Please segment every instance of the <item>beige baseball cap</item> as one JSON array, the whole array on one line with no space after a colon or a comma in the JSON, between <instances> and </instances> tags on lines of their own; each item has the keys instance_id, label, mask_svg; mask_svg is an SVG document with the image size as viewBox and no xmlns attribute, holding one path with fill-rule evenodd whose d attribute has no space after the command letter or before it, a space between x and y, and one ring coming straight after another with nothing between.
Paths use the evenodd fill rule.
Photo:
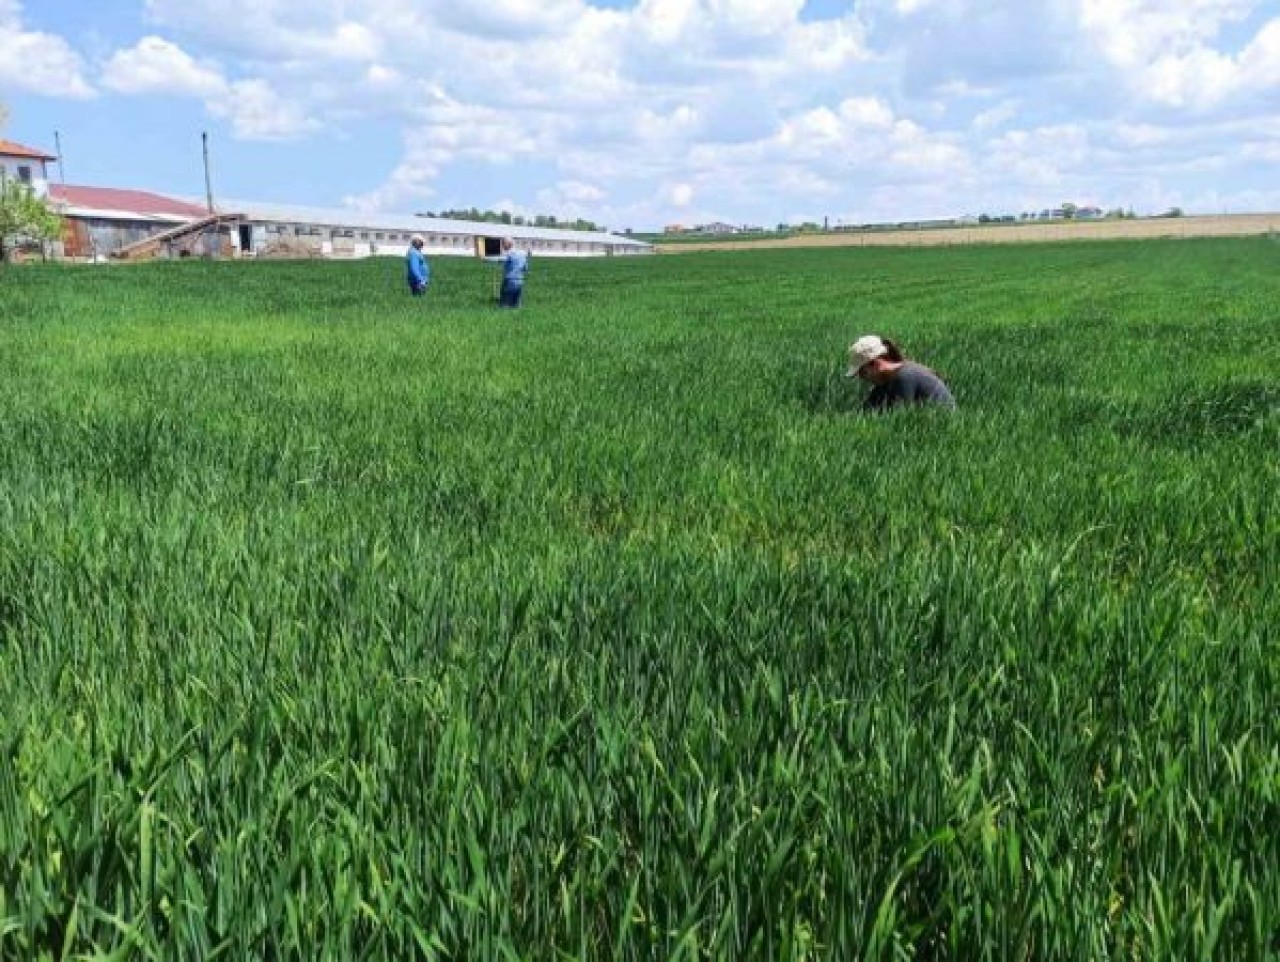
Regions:
<instances>
[{"instance_id":1,"label":"beige baseball cap","mask_svg":"<svg viewBox=\"0 0 1280 962\"><path fill-rule=\"evenodd\" d=\"M850 365L846 373L846 377L855 377L862 368L868 363L887 354L888 348L881 337L874 335L864 335L857 340L849 347Z\"/></svg>"}]
</instances>

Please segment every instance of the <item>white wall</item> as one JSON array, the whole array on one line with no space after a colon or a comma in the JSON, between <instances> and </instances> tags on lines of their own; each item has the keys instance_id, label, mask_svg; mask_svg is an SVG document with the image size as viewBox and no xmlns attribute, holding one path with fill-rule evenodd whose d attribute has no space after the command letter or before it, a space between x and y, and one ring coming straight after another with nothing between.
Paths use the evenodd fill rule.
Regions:
<instances>
[{"instance_id":1,"label":"white wall","mask_svg":"<svg viewBox=\"0 0 1280 962\"><path fill-rule=\"evenodd\" d=\"M0 156L0 169L7 180L21 180L20 168L28 168L31 176L30 184L39 196L43 197L47 196L48 190L47 162L40 160L7 156Z\"/></svg>"},{"instance_id":2,"label":"white wall","mask_svg":"<svg viewBox=\"0 0 1280 962\"><path fill-rule=\"evenodd\" d=\"M403 257L408 250L411 231L403 228L395 229L350 228L254 220L253 225L253 254L279 238L304 240L315 245L325 257L356 258L371 256ZM622 255L649 251L596 240L554 240L517 238L517 244L538 256L563 257L567 258L601 256L610 254ZM447 256L474 257L476 248L475 235L461 232L434 232L418 231L425 239L424 252L428 257ZM300 225L306 233L299 235L296 230Z\"/></svg>"}]
</instances>

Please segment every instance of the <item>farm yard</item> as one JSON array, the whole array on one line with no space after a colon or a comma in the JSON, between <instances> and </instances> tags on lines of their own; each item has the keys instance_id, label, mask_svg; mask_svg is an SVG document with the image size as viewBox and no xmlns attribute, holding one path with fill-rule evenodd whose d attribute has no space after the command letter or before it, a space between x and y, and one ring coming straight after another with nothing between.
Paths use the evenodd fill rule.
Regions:
<instances>
[{"instance_id":1,"label":"farm yard","mask_svg":"<svg viewBox=\"0 0 1280 962\"><path fill-rule=\"evenodd\" d=\"M535 264L521 312L493 310L491 265L440 257L426 299L408 298L399 261L28 266L0 277L0 959L1235 959L1280 958L1280 245L1263 237L952 248L767 250ZM842 378L848 342L868 330L889 335L948 380L960 410L859 415L863 386Z\"/></svg>"}]
</instances>

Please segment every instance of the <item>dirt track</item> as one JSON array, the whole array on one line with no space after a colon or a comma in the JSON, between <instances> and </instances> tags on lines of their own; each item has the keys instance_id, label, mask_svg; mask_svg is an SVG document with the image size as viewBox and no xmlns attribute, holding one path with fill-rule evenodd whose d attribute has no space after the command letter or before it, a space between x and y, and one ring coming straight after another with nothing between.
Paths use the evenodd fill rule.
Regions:
<instances>
[{"instance_id":1,"label":"dirt track","mask_svg":"<svg viewBox=\"0 0 1280 962\"><path fill-rule=\"evenodd\" d=\"M893 230L812 234L773 239L747 240L712 240L701 242L656 243L657 252L668 254L691 252L803 247L847 246L939 246L987 243L1017 243L1083 240L1201 237L1259 235L1275 232L1280 226L1280 213L1127 220L1013 224L919 230Z\"/></svg>"}]
</instances>

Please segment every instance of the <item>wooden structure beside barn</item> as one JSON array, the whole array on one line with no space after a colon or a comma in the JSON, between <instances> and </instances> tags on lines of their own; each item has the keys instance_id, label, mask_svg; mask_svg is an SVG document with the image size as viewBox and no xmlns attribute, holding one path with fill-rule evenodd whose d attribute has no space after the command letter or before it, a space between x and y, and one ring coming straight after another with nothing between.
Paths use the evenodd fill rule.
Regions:
<instances>
[{"instance_id":1,"label":"wooden structure beside barn","mask_svg":"<svg viewBox=\"0 0 1280 962\"><path fill-rule=\"evenodd\" d=\"M54 184L50 186L49 199L52 207L64 217L63 254L67 258L93 260L114 256L132 245L173 229L185 226L208 216L206 207L144 191ZM224 252L219 248L199 253L219 254Z\"/></svg>"}]
</instances>

